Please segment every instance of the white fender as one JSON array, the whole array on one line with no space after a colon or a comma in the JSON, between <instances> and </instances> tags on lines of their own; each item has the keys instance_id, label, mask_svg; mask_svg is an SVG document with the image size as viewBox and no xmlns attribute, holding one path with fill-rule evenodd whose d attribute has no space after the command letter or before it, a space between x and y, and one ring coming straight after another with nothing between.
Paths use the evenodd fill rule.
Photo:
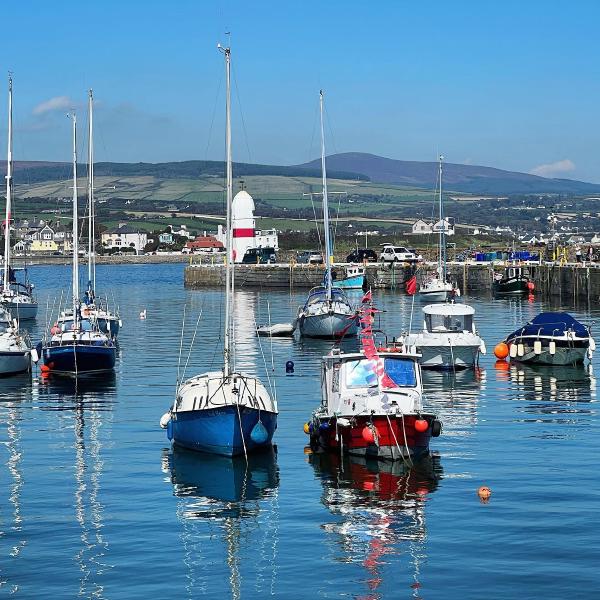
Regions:
<instances>
[{"instance_id":1,"label":"white fender","mask_svg":"<svg viewBox=\"0 0 600 600\"><path fill-rule=\"evenodd\" d=\"M351 425L351 423L349 419L345 418L338 418L337 421L338 426L343 427L347 427Z\"/></svg>"},{"instance_id":2,"label":"white fender","mask_svg":"<svg viewBox=\"0 0 600 600\"><path fill-rule=\"evenodd\" d=\"M542 352L542 345L540 340L535 340L534 343L534 352L536 355L540 355Z\"/></svg>"},{"instance_id":3,"label":"white fender","mask_svg":"<svg viewBox=\"0 0 600 600\"><path fill-rule=\"evenodd\" d=\"M549 342L549 351L550 355L555 355L556 351L556 342L552 340L552 341Z\"/></svg>"},{"instance_id":4,"label":"white fender","mask_svg":"<svg viewBox=\"0 0 600 600\"><path fill-rule=\"evenodd\" d=\"M520 357L524 356L525 352L524 345L521 343L520 342L517 346L517 353L519 357Z\"/></svg>"},{"instance_id":5,"label":"white fender","mask_svg":"<svg viewBox=\"0 0 600 600\"><path fill-rule=\"evenodd\" d=\"M509 349L509 354L511 358L515 358L517 355L517 345L513 343L514 344L510 344Z\"/></svg>"},{"instance_id":6,"label":"white fender","mask_svg":"<svg viewBox=\"0 0 600 600\"><path fill-rule=\"evenodd\" d=\"M31 360L35 363L37 363L38 362L40 357L39 356L37 350L34 348L32 348L30 352L31 358Z\"/></svg>"},{"instance_id":7,"label":"white fender","mask_svg":"<svg viewBox=\"0 0 600 600\"><path fill-rule=\"evenodd\" d=\"M589 348L591 351L595 351L596 350L596 346L594 338L590 337L589 340Z\"/></svg>"},{"instance_id":8,"label":"white fender","mask_svg":"<svg viewBox=\"0 0 600 600\"><path fill-rule=\"evenodd\" d=\"M163 414L161 418L160 419L160 427L164 429L166 429L170 420L171 420L171 414L172 413L168 412L164 414Z\"/></svg>"}]
</instances>

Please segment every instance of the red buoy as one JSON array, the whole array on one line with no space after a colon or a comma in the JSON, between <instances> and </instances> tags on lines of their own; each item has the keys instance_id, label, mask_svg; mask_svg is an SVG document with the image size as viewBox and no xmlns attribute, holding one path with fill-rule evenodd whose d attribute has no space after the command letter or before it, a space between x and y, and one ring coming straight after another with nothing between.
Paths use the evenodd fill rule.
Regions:
<instances>
[{"instance_id":1,"label":"red buoy","mask_svg":"<svg viewBox=\"0 0 600 600\"><path fill-rule=\"evenodd\" d=\"M535 289L535 285L533 281L528 281L527 284L527 289L531 291L533 291Z\"/></svg>"},{"instance_id":2,"label":"red buoy","mask_svg":"<svg viewBox=\"0 0 600 600\"><path fill-rule=\"evenodd\" d=\"M43 373L48 373L50 372L50 368L48 365L44 364L43 363L40 367L40 371Z\"/></svg>"},{"instance_id":3,"label":"red buoy","mask_svg":"<svg viewBox=\"0 0 600 600\"><path fill-rule=\"evenodd\" d=\"M368 443L374 443L376 434L376 428L367 426L365 426L362 431L362 436L364 440Z\"/></svg>"},{"instance_id":4,"label":"red buoy","mask_svg":"<svg viewBox=\"0 0 600 600\"><path fill-rule=\"evenodd\" d=\"M417 432L425 432L429 428L429 424L427 420L423 419L417 419L414 425Z\"/></svg>"}]
</instances>

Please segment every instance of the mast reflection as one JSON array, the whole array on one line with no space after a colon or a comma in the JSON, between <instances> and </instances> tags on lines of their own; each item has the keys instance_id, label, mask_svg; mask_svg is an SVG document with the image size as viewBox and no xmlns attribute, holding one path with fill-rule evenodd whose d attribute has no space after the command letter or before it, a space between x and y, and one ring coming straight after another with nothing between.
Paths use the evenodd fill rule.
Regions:
<instances>
[{"instance_id":1,"label":"mast reflection","mask_svg":"<svg viewBox=\"0 0 600 600\"><path fill-rule=\"evenodd\" d=\"M180 536L185 552L184 562L188 570L188 594L190 598L213 591L218 580L211 571L211 563L204 545L208 531L212 538L214 526L218 528L224 544L231 597L235 599L241 598L242 584L241 556L246 556L243 569L255 571L254 591L274 594L278 533L278 498L279 474L275 448L248 455L248 463L243 456L231 457L203 454L174 446L163 451L163 470L170 474L174 495L178 497L177 516L182 526Z\"/></svg>"},{"instance_id":2,"label":"mast reflection","mask_svg":"<svg viewBox=\"0 0 600 600\"><path fill-rule=\"evenodd\" d=\"M323 486L322 503L339 519L335 522L321 525L326 532L335 536L341 554L340 561L359 563L366 569L365 583L368 589L366 594L356 597L362 600L377 600L390 590L389 585L393 584L396 594L399 574L386 586L384 580L384 568L392 555L408 554L410 573L406 575L407 589L412 588L414 596L418 598L420 565L426 558L426 545L427 531L425 519L425 508L428 496L437 489L442 470L437 456L427 456L410 468L401 462L368 461L360 457L346 456L341 460L339 456L329 453L309 455L309 460Z\"/></svg>"}]
</instances>

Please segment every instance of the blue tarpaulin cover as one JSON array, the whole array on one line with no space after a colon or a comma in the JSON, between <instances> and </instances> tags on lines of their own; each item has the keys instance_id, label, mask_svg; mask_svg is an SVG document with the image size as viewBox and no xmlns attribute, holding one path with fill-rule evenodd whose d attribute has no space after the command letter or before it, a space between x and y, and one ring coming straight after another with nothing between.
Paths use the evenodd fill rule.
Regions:
<instances>
[{"instance_id":1,"label":"blue tarpaulin cover","mask_svg":"<svg viewBox=\"0 0 600 600\"><path fill-rule=\"evenodd\" d=\"M570 329L579 337L586 337L590 335L587 327L575 319L569 314L565 312L545 312L541 313L523 327L517 330L508 336L507 340L521 336L535 336L539 335L550 336L554 335L559 336L564 334L564 332Z\"/></svg>"}]
</instances>

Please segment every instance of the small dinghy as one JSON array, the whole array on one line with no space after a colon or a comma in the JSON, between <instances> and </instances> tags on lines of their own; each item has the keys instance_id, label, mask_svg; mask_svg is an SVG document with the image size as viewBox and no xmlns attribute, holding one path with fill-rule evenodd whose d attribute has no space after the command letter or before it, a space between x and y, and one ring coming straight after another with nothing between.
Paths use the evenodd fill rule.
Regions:
<instances>
[{"instance_id":1,"label":"small dinghy","mask_svg":"<svg viewBox=\"0 0 600 600\"><path fill-rule=\"evenodd\" d=\"M256 331L258 336L265 337L291 337L294 335L295 327L295 323L279 323L281 324L263 325L257 326Z\"/></svg>"}]
</instances>

